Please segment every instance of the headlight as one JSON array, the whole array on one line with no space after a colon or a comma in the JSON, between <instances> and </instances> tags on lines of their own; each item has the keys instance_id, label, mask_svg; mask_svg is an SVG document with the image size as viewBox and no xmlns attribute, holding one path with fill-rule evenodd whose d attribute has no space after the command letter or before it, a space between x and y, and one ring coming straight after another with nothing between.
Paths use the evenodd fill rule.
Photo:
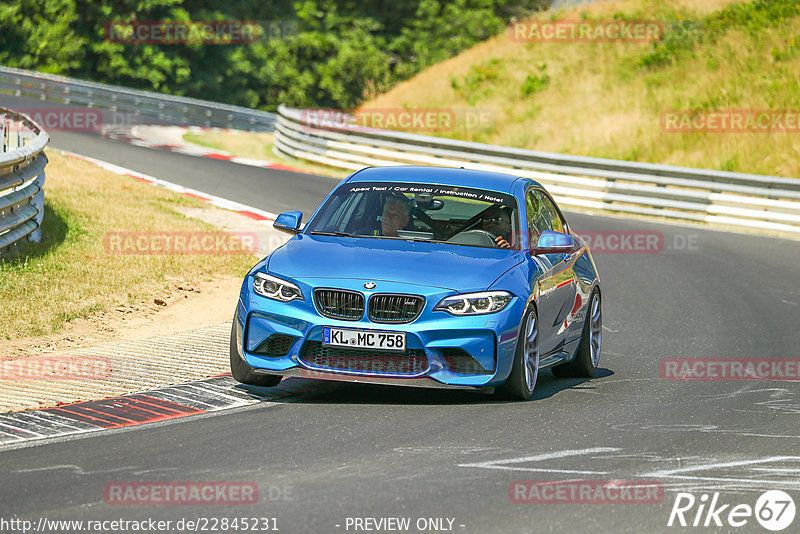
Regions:
<instances>
[{"instance_id":1,"label":"headlight","mask_svg":"<svg viewBox=\"0 0 800 534\"><path fill-rule=\"evenodd\" d=\"M298 299L304 300L301 290L295 284L271 275L258 272L254 275L253 290L260 295L272 299L287 302Z\"/></svg>"},{"instance_id":2,"label":"headlight","mask_svg":"<svg viewBox=\"0 0 800 534\"><path fill-rule=\"evenodd\" d=\"M488 292L472 293L452 296L444 299L433 309L436 310L445 311L455 316L476 315L494 313L499 311L506 307L513 297L513 295L505 291L486 291Z\"/></svg>"}]
</instances>

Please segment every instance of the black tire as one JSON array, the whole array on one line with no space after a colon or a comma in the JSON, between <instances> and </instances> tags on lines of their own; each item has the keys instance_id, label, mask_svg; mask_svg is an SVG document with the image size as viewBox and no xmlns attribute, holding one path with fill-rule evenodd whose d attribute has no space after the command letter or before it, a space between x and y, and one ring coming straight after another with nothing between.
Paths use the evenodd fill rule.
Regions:
<instances>
[{"instance_id":1,"label":"black tire","mask_svg":"<svg viewBox=\"0 0 800 534\"><path fill-rule=\"evenodd\" d=\"M537 311L533 308L528 310L524 316L519 334L511 373L505 383L498 387L496 393L499 398L509 400L528 401L531 397L538 377L539 367L539 328ZM535 359L532 363L530 359L531 355ZM533 332L528 331L533 328Z\"/></svg>"},{"instance_id":2,"label":"black tire","mask_svg":"<svg viewBox=\"0 0 800 534\"><path fill-rule=\"evenodd\" d=\"M244 361L240 355L236 337L236 318L234 318L231 331L230 344L230 365L232 374L234 379L241 383L255 386L268 387L276 386L282 379L281 375L258 374L254 373L251 367Z\"/></svg>"},{"instance_id":3,"label":"black tire","mask_svg":"<svg viewBox=\"0 0 800 534\"><path fill-rule=\"evenodd\" d=\"M592 293L587 309L587 313L581 338L575 359L567 363L552 368L553 374L558 377L565 378L590 378L595 374L599 361L602 337L602 310L599 290L595 288ZM596 353L593 358L593 347Z\"/></svg>"}]
</instances>

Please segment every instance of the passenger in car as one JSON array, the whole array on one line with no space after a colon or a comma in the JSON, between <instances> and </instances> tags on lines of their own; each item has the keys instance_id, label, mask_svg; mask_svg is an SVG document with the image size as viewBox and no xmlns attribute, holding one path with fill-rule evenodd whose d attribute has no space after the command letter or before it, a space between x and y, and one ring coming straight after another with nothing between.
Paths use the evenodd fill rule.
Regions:
<instances>
[{"instance_id":1,"label":"passenger in car","mask_svg":"<svg viewBox=\"0 0 800 534\"><path fill-rule=\"evenodd\" d=\"M504 248L511 248L510 242L512 228L511 217L504 208L498 205L494 205L487 209L483 214L481 221L481 229L494 235L497 247Z\"/></svg>"},{"instance_id":2,"label":"passenger in car","mask_svg":"<svg viewBox=\"0 0 800 534\"><path fill-rule=\"evenodd\" d=\"M380 230L375 230L373 235L378 235L394 237L398 237L398 230L402 229L408 224L410 217L410 205L406 202L399 198L394 196L389 196L385 202L381 218L381 226Z\"/></svg>"}]
</instances>

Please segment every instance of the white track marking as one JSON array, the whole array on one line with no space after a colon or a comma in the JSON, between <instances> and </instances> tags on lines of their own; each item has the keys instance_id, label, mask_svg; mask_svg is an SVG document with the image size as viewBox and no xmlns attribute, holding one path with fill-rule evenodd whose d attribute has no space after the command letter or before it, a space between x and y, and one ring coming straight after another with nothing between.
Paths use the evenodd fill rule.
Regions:
<instances>
[{"instance_id":1,"label":"white track marking","mask_svg":"<svg viewBox=\"0 0 800 534\"><path fill-rule=\"evenodd\" d=\"M509 464L518 464L532 462L537 462L554 459L588 455L597 453L614 452L622 450L618 448L602 447L582 449L567 450L517 458L465 464L458 464L459 467L472 467L488 469L519 471L525 471L570 474L600 475L609 474L605 471L596 471L542 468L515 466L509 466Z\"/></svg>"},{"instance_id":2,"label":"white track marking","mask_svg":"<svg viewBox=\"0 0 800 534\"><path fill-rule=\"evenodd\" d=\"M37 433L32 431L17 427L10 424L0 422L0 427L9 428L16 432L27 434L29 434L38 438L42 438L47 437L43 434ZM7 429L3 431L9 433Z\"/></svg>"},{"instance_id":3,"label":"white track marking","mask_svg":"<svg viewBox=\"0 0 800 534\"><path fill-rule=\"evenodd\" d=\"M800 481L779 480L759 479L737 478L713 477L691 476L669 476L665 478L674 478L683 481L696 481L699 487L705 487L699 483L706 482L720 482L726 484L719 486L723 488L728 487L732 484L741 484L750 487L762 485L776 486L780 488L791 487L800 488Z\"/></svg>"},{"instance_id":4,"label":"white track marking","mask_svg":"<svg viewBox=\"0 0 800 534\"><path fill-rule=\"evenodd\" d=\"M76 474L81 475L88 475L104 473L111 473L130 470L130 467L122 467L113 469L94 471L85 471L81 466L70 464L64 465L56 465L36 468L15 470L14 473L22 473L39 472L64 469L71 470Z\"/></svg>"},{"instance_id":5,"label":"white track marking","mask_svg":"<svg viewBox=\"0 0 800 534\"><path fill-rule=\"evenodd\" d=\"M800 456L775 456L761 459L705 464L675 469L661 470L642 475L644 477L674 477L679 473L685 473L698 471L732 467L738 467L757 464L775 462L790 460L800 460ZM727 480L725 479L712 479L715 480Z\"/></svg>"}]
</instances>

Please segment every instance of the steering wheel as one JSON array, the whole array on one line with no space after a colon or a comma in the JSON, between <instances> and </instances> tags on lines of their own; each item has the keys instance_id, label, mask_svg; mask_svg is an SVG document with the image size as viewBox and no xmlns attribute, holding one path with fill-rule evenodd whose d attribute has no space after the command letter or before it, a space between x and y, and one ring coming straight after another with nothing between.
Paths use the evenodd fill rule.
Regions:
<instances>
[{"instance_id":1,"label":"steering wheel","mask_svg":"<svg viewBox=\"0 0 800 534\"><path fill-rule=\"evenodd\" d=\"M479 229L473 229L458 233L447 240L448 243L453 243L467 245L490 247L496 247L497 245L495 240L497 236L487 231Z\"/></svg>"},{"instance_id":2,"label":"steering wheel","mask_svg":"<svg viewBox=\"0 0 800 534\"><path fill-rule=\"evenodd\" d=\"M483 210L466 221L457 228L454 233L453 236L457 235L472 227L482 219L483 215L486 210Z\"/></svg>"}]
</instances>

